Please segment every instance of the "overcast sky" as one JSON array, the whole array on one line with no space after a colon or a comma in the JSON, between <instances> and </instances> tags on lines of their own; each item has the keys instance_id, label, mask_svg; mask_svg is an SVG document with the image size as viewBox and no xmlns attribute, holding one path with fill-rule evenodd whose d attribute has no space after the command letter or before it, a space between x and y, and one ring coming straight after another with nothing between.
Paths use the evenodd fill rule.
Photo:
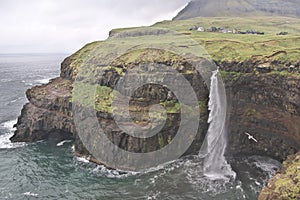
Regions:
<instances>
[{"instance_id":1,"label":"overcast sky","mask_svg":"<svg viewBox=\"0 0 300 200\"><path fill-rule=\"evenodd\" d=\"M135 26L150 25L159 21L170 19L175 16L178 11L184 7L189 0L0 0L0 23L1 27L0 36L0 53L72 53L80 48L85 44L93 41L106 39L110 30L114 28Z\"/></svg>"}]
</instances>

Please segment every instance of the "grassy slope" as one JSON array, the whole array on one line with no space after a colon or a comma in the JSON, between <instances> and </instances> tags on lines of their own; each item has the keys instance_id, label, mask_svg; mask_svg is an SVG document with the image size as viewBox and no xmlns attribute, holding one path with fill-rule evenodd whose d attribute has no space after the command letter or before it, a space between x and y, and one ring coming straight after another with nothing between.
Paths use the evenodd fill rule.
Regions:
<instances>
[{"instance_id":1,"label":"grassy slope","mask_svg":"<svg viewBox=\"0 0 300 200\"><path fill-rule=\"evenodd\" d=\"M205 48L215 61L220 61L224 60L231 61L233 60L242 61L255 57L259 59L269 57L273 59L285 61L300 61L300 19L284 17L256 17L246 18L218 17L206 18L200 17L192 19L177 21L166 21L160 22L152 26L153 27L170 29L188 35L193 39L205 47ZM241 35L235 34L213 33L193 31L189 31L189 28L195 26L201 26L209 29L212 26L221 27L236 28L242 31L253 29L260 31L265 32L265 35ZM285 36L276 36L280 32L289 32L289 35ZM112 31L114 32L121 32L128 29L118 29ZM277 55L276 52L283 52Z\"/></svg>"},{"instance_id":2,"label":"grassy slope","mask_svg":"<svg viewBox=\"0 0 300 200\"><path fill-rule=\"evenodd\" d=\"M271 56L277 52L282 51L286 51L288 55L279 55L278 59L295 60L300 60L300 19L281 17L254 17L252 18L198 18L182 21L171 21L159 23L153 26L159 27L170 28L185 34L191 34L191 37L204 46L214 59L218 61L223 60L243 60L248 59L254 56ZM186 31L191 27L195 25L209 28L212 26L234 28L244 31L251 29L265 32L265 35L240 35L234 34L212 33L193 31ZM277 36L276 34L283 31L289 32L289 35L285 36Z\"/></svg>"},{"instance_id":3,"label":"grassy slope","mask_svg":"<svg viewBox=\"0 0 300 200\"><path fill-rule=\"evenodd\" d=\"M152 26L152 28L166 28L189 36L204 47L213 59L218 62L223 60L230 61L244 61L252 58L261 59L300 62L300 19L281 17L266 17L244 18L221 18L198 18L181 21L166 21L160 22ZM108 67L98 66L94 66L93 63L103 63L102 55L113 51L116 47L120 50L125 49L131 46L137 46L142 44L157 43L163 48L165 43L170 44L175 41L180 45L192 49L194 43L186 44L186 40L178 40L178 37L166 36L157 37L155 36L138 36L140 37L123 38L115 40L113 39L102 42L96 42L89 44L74 55L76 57L71 67L77 71L80 66L84 66L83 75L92 77L95 72L108 69L111 71L115 71L119 74L122 74L122 66L136 63L155 62L165 62L169 61L173 63L180 62L180 57L165 52L155 51L153 52L148 49L138 49L125 54L114 61L111 66L107 64ZM242 30L254 29L265 32L265 35L245 35L189 31L189 27L200 26L208 28L212 26L235 28ZM110 92L105 90L105 92L97 90L100 98L96 102L107 102L101 105L96 104L97 110L101 110L104 112L111 112L108 108L112 99L104 100L100 97L109 96ZM77 88L79 92L80 96L94 96L89 94L85 94L86 90L84 85ZM145 27L140 28L136 28L116 29L111 32L115 33L137 29L143 31ZM275 35L282 31L286 31L290 34L286 36L281 36ZM95 99L87 99L93 102L86 101L89 105L94 103ZM233 74L234 77L239 74ZM277 54L279 52L286 52ZM84 60L91 60L87 62Z\"/></svg>"}]
</instances>

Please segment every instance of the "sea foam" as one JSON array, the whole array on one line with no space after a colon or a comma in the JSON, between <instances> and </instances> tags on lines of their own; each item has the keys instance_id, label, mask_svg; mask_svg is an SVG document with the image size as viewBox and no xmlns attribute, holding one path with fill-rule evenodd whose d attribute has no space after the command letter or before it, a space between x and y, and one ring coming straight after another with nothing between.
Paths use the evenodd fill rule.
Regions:
<instances>
[{"instance_id":1,"label":"sea foam","mask_svg":"<svg viewBox=\"0 0 300 200\"><path fill-rule=\"evenodd\" d=\"M17 120L12 120L10 121L5 122L1 124L0 125L0 129L2 129L4 133L0 135L0 149L11 149L25 146L27 144L23 143L12 143L10 140L10 139L13 135L14 130L15 132L14 124L18 123L17 122Z\"/></svg>"}]
</instances>

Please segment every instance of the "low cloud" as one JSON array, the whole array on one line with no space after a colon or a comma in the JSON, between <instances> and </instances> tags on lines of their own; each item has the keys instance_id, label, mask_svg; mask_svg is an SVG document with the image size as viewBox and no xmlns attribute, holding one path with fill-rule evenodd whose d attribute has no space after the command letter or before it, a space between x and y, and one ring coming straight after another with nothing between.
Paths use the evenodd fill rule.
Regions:
<instances>
[{"instance_id":1,"label":"low cloud","mask_svg":"<svg viewBox=\"0 0 300 200\"><path fill-rule=\"evenodd\" d=\"M106 39L110 30L114 28L135 26L150 25L158 21L170 19L189 1L187 0L121 0L63 0L59 1L47 0L12 0L10 1L0 1L0 23L1 27L0 38L0 53L29 53L33 52L46 53L54 52L69 53L74 52L85 44L93 41Z\"/></svg>"}]
</instances>

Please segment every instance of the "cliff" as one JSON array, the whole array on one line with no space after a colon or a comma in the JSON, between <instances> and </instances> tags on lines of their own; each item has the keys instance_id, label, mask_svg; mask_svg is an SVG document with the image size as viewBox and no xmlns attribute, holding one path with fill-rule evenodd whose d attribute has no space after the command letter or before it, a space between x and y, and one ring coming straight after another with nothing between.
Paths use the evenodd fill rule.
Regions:
<instances>
[{"instance_id":1,"label":"cliff","mask_svg":"<svg viewBox=\"0 0 300 200\"><path fill-rule=\"evenodd\" d=\"M33 142L50 138L62 138L60 139L69 138L75 132L75 128L72 123L71 100L71 95L72 85L70 81L66 79L62 78L58 78L51 80L49 84L35 87L30 89L26 92L27 97L29 101L23 108L17 124L17 130L15 134L10 140L14 142L20 141L29 142Z\"/></svg>"},{"instance_id":2,"label":"cliff","mask_svg":"<svg viewBox=\"0 0 300 200\"><path fill-rule=\"evenodd\" d=\"M52 80L47 84L29 89L26 93L29 103L25 105L23 109L16 125L17 130L10 141L17 142L19 141L30 142L52 138L73 138L75 141L75 154L88 157L93 161L100 164L107 164L102 161L95 158L91 155L82 143L77 131L79 130L74 121L73 105L77 98L95 95L89 93L93 85L99 85L96 97L91 104L96 111L96 115L101 126L109 139L120 148L130 152L151 152L162 148L172 141L176 134L181 124L180 117L180 105L174 95L168 88L154 84L150 84L138 89L131 97L129 111L135 123L142 126L151 122L148 113L151 105L158 104L162 106L166 109L167 115L166 123L158 135L145 139L136 138L127 134L119 128L115 121L111 107L112 101L113 89L120 78L124 76L128 70L135 66L141 65L146 68L146 63L151 63L151 67L159 68L164 65L170 67L179 72L190 82L199 100L201 117L199 123L198 133L191 147L184 154L197 153L200 148L208 126L207 122L208 112L207 108L208 98L208 90L200 74L194 69L192 69L189 63L175 55L166 54L160 50L155 50L147 49L144 51L135 52L121 57L113 64L109 66L99 66L104 74L98 76L95 84L88 85L83 82L79 82L77 77L79 69L91 53L91 50L96 49L103 44L96 42L86 46L76 53L65 59L61 66L61 73L60 77ZM162 76L166 78L169 74L163 71L153 73L153 77ZM130 78L129 82L133 82L141 75L133 73ZM127 98L126 94L122 94L120 90L117 95L123 95L121 99ZM84 99L79 105L87 103ZM146 69L145 73L150 71L150 69ZM159 120L160 116L153 118ZM97 55L92 58L97 60Z\"/></svg>"},{"instance_id":3,"label":"cliff","mask_svg":"<svg viewBox=\"0 0 300 200\"><path fill-rule=\"evenodd\" d=\"M300 118L300 63L281 63L276 61L260 60L253 60L239 62L221 62L217 63L220 68L225 83L230 106L228 127L230 132L228 150L229 154L266 155L281 160L300 149L300 126L299 122ZM82 58L92 49L102 44L100 42L88 45L73 55L69 57L62 63L61 76L44 85L34 87L26 92L29 103L25 105L16 125L17 130L12 138L14 142L20 141L31 142L61 135L62 137L71 136L76 138L76 152L80 154L88 154L76 136L76 128L74 124L72 110L72 90L77 68L83 62ZM158 149L167 143L169 137L173 137L179 125L176 119L178 119L175 99L168 99L163 95L168 93L167 89L154 86L149 86L139 91L133 96L132 105L132 111L137 119L136 121L147 122L137 115L149 105L155 103L168 104L171 118L174 122L166 126L162 135L147 143L138 141L133 138L125 136L123 132L119 130L113 120L110 112L105 108L98 110L97 116L107 132L114 130L114 137L118 137L119 145L125 149L140 152ZM207 111L205 106L208 101L208 90L201 76L194 74L187 70L188 64L181 60L177 60L170 62L165 58L159 56L162 54L149 51L152 57L156 54L158 60L154 59L153 64L159 64L164 63L182 71L186 78L192 82L202 105L200 126L198 138L192 148L194 153L199 149L207 128ZM107 71L102 86L110 87L121 77L116 66L112 66ZM145 57L145 53L141 53L131 64L123 65L124 72L133 65L139 65L135 61ZM258 141L258 143L247 139L246 132L252 134ZM100 100L105 101L106 96L102 96ZM152 90L152 95L148 93Z\"/></svg>"},{"instance_id":4,"label":"cliff","mask_svg":"<svg viewBox=\"0 0 300 200\"><path fill-rule=\"evenodd\" d=\"M294 65L286 64L274 61L267 63L263 60L253 60L240 63L233 63L223 62L219 64L223 70L222 75L224 79L231 107L229 118L229 143L228 150L231 154L262 155L269 156L282 161L289 155L295 153L299 150L300 134L299 136L300 125L297 123L300 119L300 109L299 105L300 101L300 90L299 62ZM248 139L247 132L255 137L258 142Z\"/></svg>"},{"instance_id":5,"label":"cliff","mask_svg":"<svg viewBox=\"0 0 300 200\"><path fill-rule=\"evenodd\" d=\"M154 70L153 77L159 76L166 77L170 74L164 72L160 73L161 66L167 66L176 71L189 81L199 101L200 115L199 127L195 140L191 146L184 154L194 154L199 151L206 133L208 113L207 107L209 90L206 82L193 65L180 56L158 49L149 48L142 50L132 51L119 57L108 65L103 63L105 59L101 59L101 53L110 53L111 49L106 48L102 51L105 42L95 42L87 45L77 52L64 60L62 64L60 77L52 80L47 84L29 89L26 93L29 103L24 106L16 126L17 130L11 140L15 142L32 142L53 137L74 138L75 142L75 154L86 156L95 163L107 164L91 156L78 135L78 129L75 125L74 118L74 104L76 97L84 97L78 101L80 105L92 104L99 123L109 139L117 146L129 152L151 152L162 148L169 144L175 136L180 124L180 105L174 94L165 86L160 86L156 84L149 84L136 90L131 97L129 110L132 118L138 124L142 126L151 123L148 113L151 105L158 104L165 108L167 121L158 135L145 139L139 139L128 135L118 127L114 120L112 105L112 98L117 95L128 99L127 91L113 91L117 83L127 72L136 67L142 69L131 76L128 82L138 79L138 75ZM175 28L184 35L189 35L205 47L212 58L219 67L226 87L226 91L229 102L228 119L229 137L227 155L263 155L272 157L281 161L300 150L300 82L299 37L297 33L298 27L293 28L293 24L299 21L291 19L292 24L288 25L289 30L295 30L289 36L283 37L275 36L278 29L273 27L274 23L278 23L287 19L275 19L265 18L272 24L267 27L270 32L265 36L238 36L225 34L197 33L186 31L188 27L195 23L203 23L196 20L186 21L184 25L175 26L173 22L157 23L155 27L166 27ZM155 36L168 33L163 31L139 31L134 34L126 31L118 35L123 30L114 30L109 40L117 36L133 39L139 43L144 41L143 36L150 35L154 42L161 43ZM95 78L92 85L98 85L97 92L90 94L89 85L81 81L90 76ZM124 43L119 42L110 46L123 48ZM254 136L258 142L248 139L246 132ZM208 60L194 60L194 64L200 65ZM182 48L189 49L194 45L180 44ZM92 103L89 98L90 95L95 96ZM248 19L254 24L257 19ZM220 19L209 19L220 23ZM161 116L153 117L158 120Z\"/></svg>"}]
</instances>

